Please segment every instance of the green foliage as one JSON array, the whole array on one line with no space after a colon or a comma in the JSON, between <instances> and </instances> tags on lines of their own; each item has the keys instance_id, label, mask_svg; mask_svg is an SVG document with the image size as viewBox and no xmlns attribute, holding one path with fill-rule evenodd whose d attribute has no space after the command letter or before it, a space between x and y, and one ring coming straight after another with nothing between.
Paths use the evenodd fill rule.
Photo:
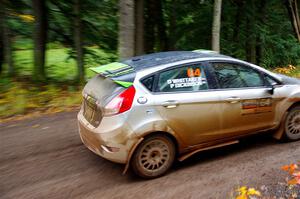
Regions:
<instances>
[{"instance_id":1,"label":"green foliage","mask_svg":"<svg viewBox=\"0 0 300 199\"><path fill-rule=\"evenodd\" d=\"M247 60L247 41L249 38L262 48L262 56L256 63L266 67L271 67L282 66L299 62L300 52L300 43L296 41L286 8L282 1L272 0L268 1L252 0L247 1L241 0L222 1L221 52L244 60ZM214 1L210 0L180 0L175 2L172 0L162 0L163 19L166 27L167 38L170 49L184 50L205 49L210 49L211 43L211 29L213 5ZM85 62L89 65L95 62L100 63L104 63L115 60L116 56L118 32L118 0L109 1L105 0L97 1L88 0L81 4L81 15L83 35ZM72 1L61 1L47 0L49 28L48 35L48 44L47 49L67 48L68 58L74 58L73 41L74 24L73 23L73 5ZM10 4L10 8L9 26L14 34L14 50L33 49L32 38L34 21L27 21L20 17L23 14L32 15L31 1L23 0L18 0L16 5ZM113 55L108 58L102 55L98 56L86 46L96 46L107 53ZM67 59L66 66L74 65L71 60ZM159 44L155 43L153 51L159 49ZM254 20L253 26L248 24L250 19ZM155 42L161 42L156 37ZM145 24L146 31L149 24ZM259 37L262 41L256 41ZM51 64L51 68L56 67ZM145 6L149 5L145 2Z\"/></svg>"},{"instance_id":2,"label":"green foliage","mask_svg":"<svg viewBox=\"0 0 300 199\"><path fill-rule=\"evenodd\" d=\"M285 66L290 64L295 65L299 64L300 52L300 43L296 39L294 35L291 23L288 19L288 14L286 9L283 3L279 5L278 1L273 0L269 2L267 12L268 13L267 18L266 24L258 29L263 33L264 46L265 55L261 66L268 67L272 67ZM276 10L276 12L273 11Z\"/></svg>"},{"instance_id":3,"label":"green foliage","mask_svg":"<svg viewBox=\"0 0 300 199\"><path fill-rule=\"evenodd\" d=\"M27 82L12 82L7 80L1 79L0 84L0 88L2 92L0 95L0 120L7 117L15 115L20 115L29 114L33 111L45 112L49 113L67 110L72 107L79 107L82 98L81 95L81 88L75 88L75 90L73 86L63 85L65 86L57 85L52 85L52 84L43 86L31 84Z\"/></svg>"},{"instance_id":4,"label":"green foliage","mask_svg":"<svg viewBox=\"0 0 300 199\"><path fill-rule=\"evenodd\" d=\"M81 18L83 25L82 29L83 33L84 45L97 45L106 50L112 52L116 52L117 46L117 1L115 0L109 1L105 0L99 1L85 0L81 5ZM74 30L73 17L73 5L72 1L57 1L51 0L48 2L49 14L49 41L51 42L58 41L66 45L71 46L73 45L73 34Z\"/></svg>"},{"instance_id":5,"label":"green foliage","mask_svg":"<svg viewBox=\"0 0 300 199\"><path fill-rule=\"evenodd\" d=\"M266 43L267 48L265 50L265 55L263 60L262 65L263 66L267 68L271 67L272 68L280 66L285 66L291 64L291 65L295 65L299 64L300 52L300 46L297 42L295 38L290 35L288 35L285 39L278 37L277 35L269 37L273 39L268 40Z\"/></svg>"},{"instance_id":6,"label":"green foliage","mask_svg":"<svg viewBox=\"0 0 300 199\"><path fill-rule=\"evenodd\" d=\"M61 86L70 85L69 81L73 83L77 75L77 71L74 48L74 6L73 1L63 1L47 0L48 32L46 59L46 74L50 85L41 88L30 83L33 72L33 29L36 22L32 14L32 0L18 0L14 1L5 1L5 22L11 31L13 58L16 74L15 80L4 78L7 71L7 65L4 65L4 73L0 78L0 117L22 113L43 107L56 107L67 106L78 103L79 93L76 86L67 86L62 90ZM256 57L254 62L266 68L284 67L290 65L300 66L300 44L295 38L287 10L283 1L273 0L264 1L258 0L228 0L222 2L221 39L221 53L249 61L249 54ZM211 30L214 0L161 0L162 8L158 11L157 4L153 11L144 13L145 22L144 26L147 51L152 52L160 50L165 46L170 50L184 50L211 49ZM95 74L87 68L117 61L118 31L118 0L87 0L80 3L80 14L83 45L85 74L87 79ZM155 14L159 15L162 11L162 20L157 20L152 24L146 23L148 18L153 18ZM300 77L300 67L296 67L289 75ZM148 11L150 6L154 1L145 0L145 6L144 11ZM255 53L249 53L249 45L254 43L254 49ZM155 27L153 32L148 30L152 30L150 26Z\"/></svg>"},{"instance_id":7,"label":"green foliage","mask_svg":"<svg viewBox=\"0 0 300 199\"><path fill-rule=\"evenodd\" d=\"M295 67L297 68L291 72L290 75L294 77L300 78L300 66L297 66L299 67Z\"/></svg>"},{"instance_id":8,"label":"green foliage","mask_svg":"<svg viewBox=\"0 0 300 199\"><path fill-rule=\"evenodd\" d=\"M52 49L47 50L46 55L46 67L47 77L53 80L61 82L64 81L69 81L74 79L76 75L76 63L73 57L70 57L70 53L71 49L69 48L55 48L60 46L56 44L50 44L47 46L52 46ZM115 61L117 58L115 54L105 52L96 47L90 47L85 49L89 52L85 56L85 68L88 79L95 74L87 68L94 66L105 64ZM30 77L33 72L33 50L19 50L14 52L14 58L16 70L18 74L22 74L22 76L26 76Z\"/></svg>"},{"instance_id":9,"label":"green foliage","mask_svg":"<svg viewBox=\"0 0 300 199\"><path fill-rule=\"evenodd\" d=\"M33 49L33 44L32 39L24 37L25 36L19 36L15 37L13 45L13 48L15 51L20 50L24 50Z\"/></svg>"},{"instance_id":10,"label":"green foliage","mask_svg":"<svg viewBox=\"0 0 300 199\"><path fill-rule=\"evenodd\" d=\"M192 0L193 1L181 0L175 2L171 0L166 0L164 4L164 10L165 18L167 25L168 36L170 37L170 41L175 47L175 49L182 50L208 49L210 49L211 37L212 11L213 6L212 1L208 1L206 0L202 1L198 1ZM172 20L174 24L174 28L171 25Z\"/></svg>"}]
</instances>

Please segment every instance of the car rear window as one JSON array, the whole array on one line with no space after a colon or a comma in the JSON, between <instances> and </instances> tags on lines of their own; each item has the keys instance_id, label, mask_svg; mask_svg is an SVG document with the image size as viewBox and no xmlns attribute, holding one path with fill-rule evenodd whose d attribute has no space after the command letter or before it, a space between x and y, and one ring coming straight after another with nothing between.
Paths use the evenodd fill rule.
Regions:
<instances>
[{"instance_id":1,"label":"car rear window","mask_svg":"<svg viewBox=\"0 0 300 199\"><path fill-rule=\"evenodd\" d=\"M91 79L85 86L83 92L83 93L88 95L93 98L97 100L101 103L101 106L104 106L107 102L111 98L115 95L124 90L124 87L119 84L118 84L109 78L101 75L97 75Z\"/></svg>"}]
</instances>

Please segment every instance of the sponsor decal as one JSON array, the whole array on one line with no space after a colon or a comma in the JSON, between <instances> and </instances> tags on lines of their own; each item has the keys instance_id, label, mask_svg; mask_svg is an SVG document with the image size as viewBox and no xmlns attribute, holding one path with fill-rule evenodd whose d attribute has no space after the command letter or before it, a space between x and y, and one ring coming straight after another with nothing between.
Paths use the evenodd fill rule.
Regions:
<instances>
[{"instance_id":1,"label":"sponsor decal","mask_svg":"<svg viewBox=\"0 0 300 199\"><path fill-rule=\"evenodd\" d=\"M206 78L201 77L202 73L200 68L188 68L187 71L187 77L183 78L171 79L167 80L167 84L169 85L171 89L176 88L182 88L191 87L200 86L206 83Z\"/></svg>"},{"instance_id":2,"label":"sponsor decal","mask_svg":"<svg viewBox=\"0 0 300 199\"><path fill-rule=\"evenodd\" d=\"M271 112L272 110L272 98L262 98L260 99L253 99L245 100L241 102L241 107L242 113L243 115L248 114L253 114L260 113Z\"/></svg>"},{"instance_id":3,"label":"sponsor decal","mask_svg":"<svg viewBox=\"0 0 300 199\"><path fill-rule=\"evenodd\" d=\"M170 88L184 88L189 87L200 86L205 83L205 78L199 77L189 77L191 78L187 78L171 79L167 80L168 85L170 85Z\"/></svg>"}]
</instances>

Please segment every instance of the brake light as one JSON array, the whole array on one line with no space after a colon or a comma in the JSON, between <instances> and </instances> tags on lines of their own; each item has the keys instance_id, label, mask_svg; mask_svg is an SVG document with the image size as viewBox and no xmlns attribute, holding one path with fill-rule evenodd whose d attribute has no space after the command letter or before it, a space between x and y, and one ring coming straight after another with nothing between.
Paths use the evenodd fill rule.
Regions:
<instances>
[{"instance_id":1,"label":"brake light","mask_svg":"<svg viewBox=\"0 0 300 199\"><path fill-rule=\"evenodd\" d=\"M114 98L105 106L104 115L107 116L119 114L129 110L131 108L135 94L135 88L132 86L131 86L120 94Z\"/></svg>"}]
</instances>

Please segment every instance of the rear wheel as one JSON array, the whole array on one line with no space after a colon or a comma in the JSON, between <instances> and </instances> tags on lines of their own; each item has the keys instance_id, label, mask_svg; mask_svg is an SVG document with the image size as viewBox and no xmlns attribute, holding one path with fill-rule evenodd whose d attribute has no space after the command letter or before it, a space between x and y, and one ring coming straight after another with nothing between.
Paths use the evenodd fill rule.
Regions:
<instances>
[{"instance_id":1,"label":"rear wheel","mask_svg":"<svg viewBox=\"0 0 300 199\"><path fill-rule=\"evenodd\" d=\"M154 178L159 177L165 174L172 165L174 161L175 157L175 147L173 141L168 137L164 135L154 135L149 137L148 137L139 145L134 154L132 158L131 164L132 168L136 174L144 178Z\"/></svg>"},{"instance_id":2,"label":"rear wheel","mask_svg":"<svg viewBox=\"0 0 300 199\"><path fill-rule=\"evenodd\" d=\"M296 106L289 111L285 121L285 136L288 140L292 141L299 140L300 138L300 106Z\"/></svg>"}]
</instances>

